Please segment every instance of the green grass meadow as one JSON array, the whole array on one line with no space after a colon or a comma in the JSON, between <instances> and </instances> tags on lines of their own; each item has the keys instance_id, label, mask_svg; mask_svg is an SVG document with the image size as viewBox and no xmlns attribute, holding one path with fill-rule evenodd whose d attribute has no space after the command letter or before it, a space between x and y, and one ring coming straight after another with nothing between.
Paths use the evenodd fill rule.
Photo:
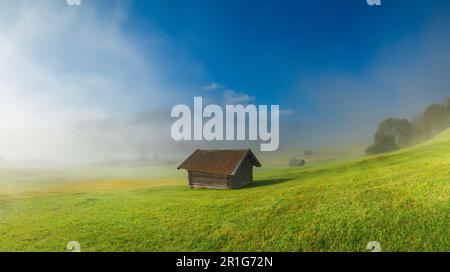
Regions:
<instances>
[{"instance_id":1,"label":"green grass meadow","mask_svg":"<svg viewBox=\"0 0 450 272\"><path fill-rule=\"evenodd\" d=\"M172 167L153 169L121 169L83 168L38 170L0 169L0 251L65 251L66 244L71 241L79 241L82 251L285 251L292 252L351 251L364 252L369 241L379 241L383 251L450 251L450 130L428 142L415 147L388 154L345 161L315 164L300 168L265 167L255 170L255 184L239 190L192 190L187 185L187 174Z\"/></svg>"}]
</instances>

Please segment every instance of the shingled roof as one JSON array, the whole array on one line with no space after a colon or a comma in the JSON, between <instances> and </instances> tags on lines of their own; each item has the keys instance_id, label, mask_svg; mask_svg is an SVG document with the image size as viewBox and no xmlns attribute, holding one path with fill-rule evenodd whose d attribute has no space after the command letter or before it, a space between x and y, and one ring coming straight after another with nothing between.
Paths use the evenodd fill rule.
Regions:
<instances>
[{"instance_id":1,"label":"shingled roof","mask_svg":"<svg viewBox=\"0 0 450 272\"><path fill-rule=\"evenodd\" d=\"M261 167L261 163L257 159L256 157L250 149L240 150L202 150L198 149L179 166L178 169L184 169L190 171L202 172L207 173L231 175L235 175L239 167L246 158L248 158L251 164L257 167Z\"/></svg>"}]
</instances>

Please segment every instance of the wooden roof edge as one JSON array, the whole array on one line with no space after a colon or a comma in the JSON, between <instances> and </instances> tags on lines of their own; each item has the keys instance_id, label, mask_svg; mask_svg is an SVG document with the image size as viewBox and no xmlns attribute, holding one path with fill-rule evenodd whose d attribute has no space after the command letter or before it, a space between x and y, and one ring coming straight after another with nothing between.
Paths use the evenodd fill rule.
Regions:
<instances>
[{"instance_id":1,"label":"wooden roof edge","mask_svg":"<svg viewBox=\"0 0 450 272\"><path fill-rule=\"evenodd\" d=\"M231 174L231 175L235 175L237 171L246 157L250 155L254 161L255 163L255 165L253 166L260 167L261 167L261 164L254 154L251 150L252 149L246 149L246 151L245 153L240 160L236 165L234 169Z\"/></svg>"},{"instance_id":2,"label":"wooden roof edge","mask_svg":"<svg viewBox=\"0 0 450 272\"><path fill-rule=\"evenodd\" d=\"M200 151L200 149L196 149L193 153L180 164L177 168L177 170L179 170L183 168L183 164L185 164L190 158L194 156L194 154L195 154Z\"/></svg>"},{"instance_id":3,"label":"wooden roof edge","mask_svg":"<svg viewBox=\"0 0 450 272\"><path fill-rule=\"evenodd\" d=\"M260 161L258 160L256 156L251 149L248 149L249 154L251 155L255 162L255 166L257 167L261 167L262 165Z\"/></svg>"},{"instance_id":4,"label":"wooden roof edge","mask_svg":"<svg viewBox=\"0 0 450 272\"><path fill-rule=\"evenodd\" d=\"M245 151L244 155L241 157L239 161L234 168L231 174L228 175L235 175L242 163L247 156L250 156L251 158L254 162L254 166L259 167L263 166L261 164L254 154L251 149L233 149L213 150L206 150L196 149L191 155L180 164L177 168L177 170L184 169L183 165L194 156L197 152L202 151L216 152L219 151Z\"/></svg>"}]
</instances>

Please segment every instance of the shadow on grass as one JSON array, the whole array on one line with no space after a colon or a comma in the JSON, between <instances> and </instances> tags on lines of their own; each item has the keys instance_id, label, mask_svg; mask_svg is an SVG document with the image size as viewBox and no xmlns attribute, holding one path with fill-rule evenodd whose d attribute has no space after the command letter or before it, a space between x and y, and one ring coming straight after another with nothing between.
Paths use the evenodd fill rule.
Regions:
<instances>
[{"instance_id":1,"label":"shadow on grass","mask_svg":"<svg viewBox=\"0 0 450 272\"><path fill-rule=\"evenodd\" d=\"M254 181L254 182L248 185L241 188L239 189L248 189L255 188L259 187L270 186L287 182L294 179L295 178L286 178L282 179L270 179Z\"/></svg>"}]
</instances>

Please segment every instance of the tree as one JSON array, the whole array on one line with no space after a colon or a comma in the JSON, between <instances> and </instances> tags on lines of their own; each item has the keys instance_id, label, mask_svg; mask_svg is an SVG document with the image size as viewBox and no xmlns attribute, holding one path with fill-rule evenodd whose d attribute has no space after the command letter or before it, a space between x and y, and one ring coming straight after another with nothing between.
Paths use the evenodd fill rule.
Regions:
<instances>
[{"instance_id":1,"label":"tree","mask_svg":"<svg viewBox=\"0 0 450 272\"><path fill-rule=\"evenodd\" d=\"M366 154L376 154L390 151L409 146L413 144L419 143L428 139L450 127L450 96L443 103L430 105L423 113L413 119L412 124L406 119L389 118L380 123L374 138L374 145L366 149Z\"/></svg>"},{"instance_id":2,"label":"tree","mask_svg":"<svg viewBox=\"0 0 450 272\"><path fill-rule=\"evenodd\" d=\"M414 129L411 123L406 119L388 118L381 122L374 137L374 145L365 150L367 154L375 154L392 151L400 148L405 147L410 145L414 133Z\"/></svg>"},{"instance_id":3,"label":"tree","mask_svg":"<svg viewBox=\"0 0 450 272\"><path fill-rule=\"evenodd\" d=\"M443 104L443 112L444 116L443 121L443 125L444 129L450 127L450 96Z\"/></svg>"},{"instance_id":4,"label":"tree","mask_svg":"<svg viewBox=\"0 0 450 272\"><path fill-rule=\"evenodd\" d=\"M443 107L439 104L434 104L430 106L429 106L422 115L419 126L422 131L425 135L430 135L430 136L437 132L442 126L442 123L444 115Z\"/></svg>"}]
</instances>

